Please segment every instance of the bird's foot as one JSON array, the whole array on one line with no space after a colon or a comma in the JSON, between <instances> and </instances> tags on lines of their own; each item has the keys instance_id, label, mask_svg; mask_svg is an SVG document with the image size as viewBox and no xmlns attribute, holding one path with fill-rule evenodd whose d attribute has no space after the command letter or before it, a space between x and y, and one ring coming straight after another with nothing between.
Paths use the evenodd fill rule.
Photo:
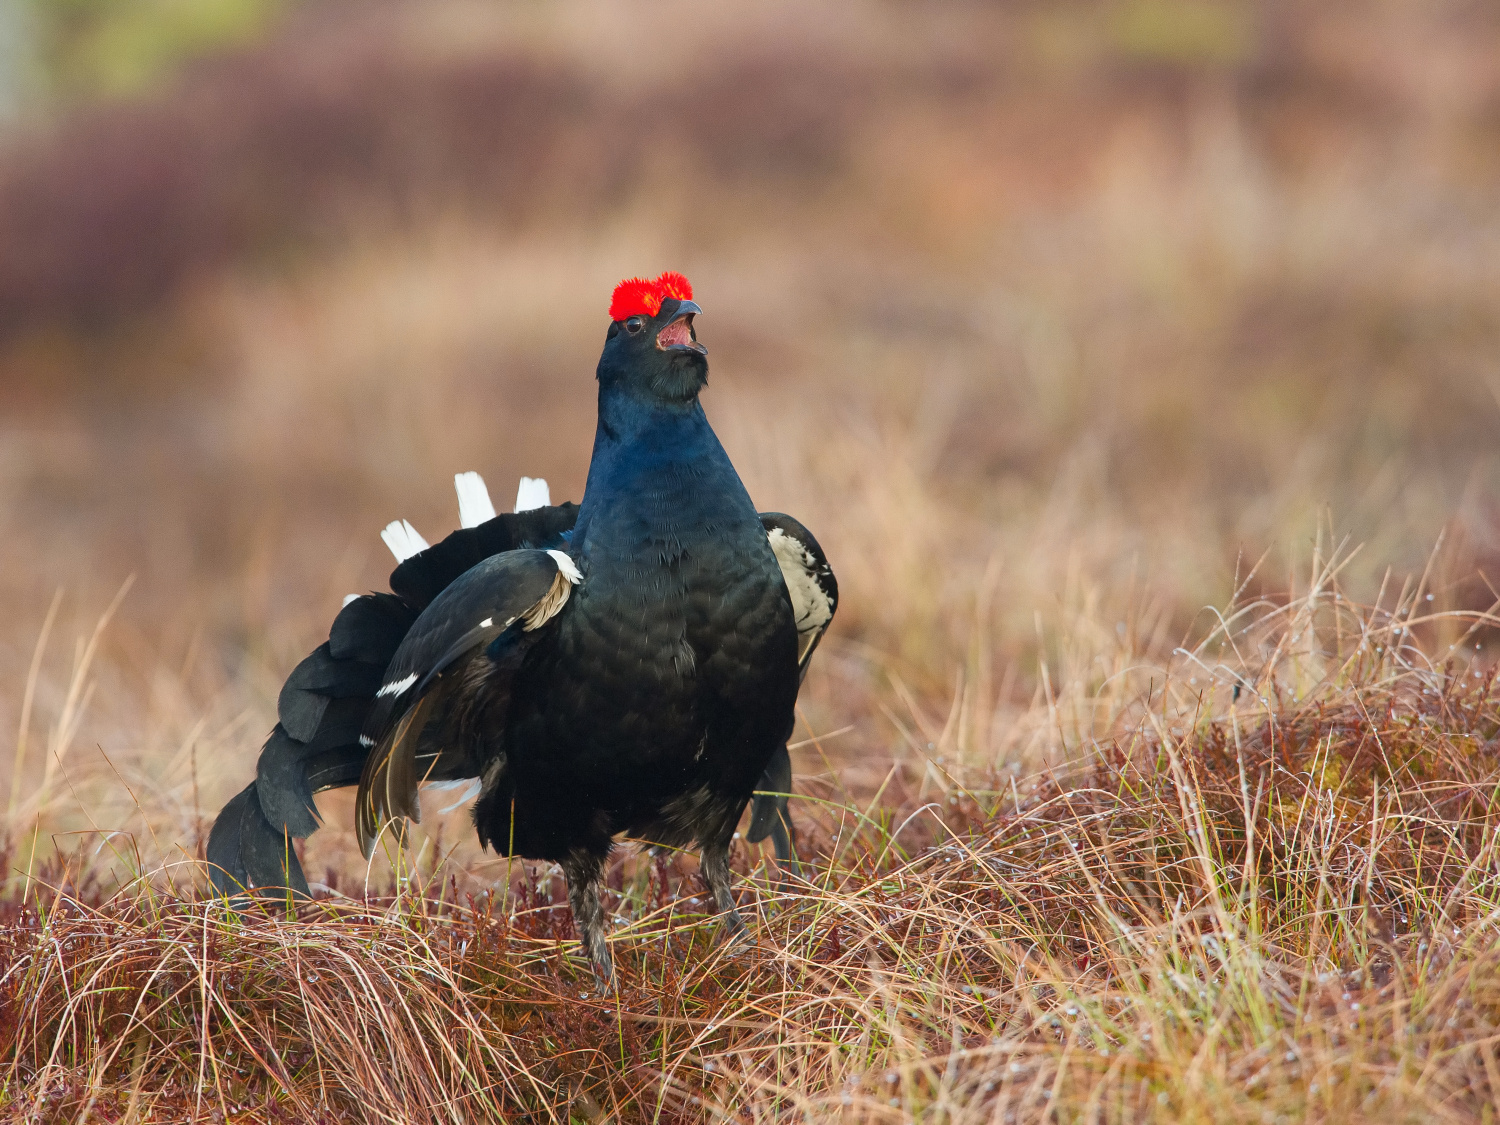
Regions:
<instances>
[{"instance_id":1,"label":"bird's foot","mask_svg":"<svg viewBox=\"0 0 1500 1125\"><path fill-rule=\"evenodd\" d=\"M722 941L727 953L736 954L752 950L757 944L754 936L748 928L737 910L731 910L722 915Z\"/></svg>"},{"instance_id":2,"label":"bird's foot","mask_svg":"<svg viewBox=\"0 0 1500 1125\"><path fill-rule=\"evenodd\" d=\"M777 889L784 891L795 887L806 882L807 877L801 864L794 857L786 861L778 858L775 864L775 872L772 882Z\"/></svg>"},{"instance_id":3,"label":"bird's foot","mask_svg":"<svg viewBox=\"0 0 1500 1125\"><path fill-rule=\"evenodd\" d=\"M598 961L593 961L592 966L595 983L600 997L611 997L617 993L617 982L611 961L607 961L601 965Z\"/></svg>"},{"instance_id":4,"label":"bird's foot","mask_svg":"<svg viewBox=\"0 0 1500 1125\"><path fill-rule=\"evenodd\" d=\"M600 896L599 874L602 863L598 857L580 850L569 855L562 865L568 882L569 899L575 926L592 967L601 995L612 995L616 987L613 962L606 938L606 928Z\"/></svg>"}]
</instances>

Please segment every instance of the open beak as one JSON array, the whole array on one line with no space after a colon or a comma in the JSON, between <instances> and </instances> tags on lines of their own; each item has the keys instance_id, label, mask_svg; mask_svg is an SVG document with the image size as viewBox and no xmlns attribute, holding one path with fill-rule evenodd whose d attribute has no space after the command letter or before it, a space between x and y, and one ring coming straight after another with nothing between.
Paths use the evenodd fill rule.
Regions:
<instances>
[{"instance_id":1,"label":"open beak","mask_svg":"<svg viewBox=\"0 0 1500 1125\"><path fill-rule=\"evenodd\" d=\"M670 351L687 351L706 356L706 348L697 342L693 329L693 317L701 312L700 307L690 300L680 302L670 322L659 331L656 338L656 345L658 349Z\"/></svg>"}]
</instances>

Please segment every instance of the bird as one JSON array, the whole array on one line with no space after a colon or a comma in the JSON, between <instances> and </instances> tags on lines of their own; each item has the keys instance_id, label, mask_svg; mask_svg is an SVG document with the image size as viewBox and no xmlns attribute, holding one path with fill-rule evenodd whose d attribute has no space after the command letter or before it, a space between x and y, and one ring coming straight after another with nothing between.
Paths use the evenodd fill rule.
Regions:
<instances>
[{"instance_id":1,"label":"bird","mask_svg":"<svg viewBox=\"0 0 1500 1125\"><path fill-rule=\"evenodd\" d=\"M461 787L480 842L501 855L555 862L564 873L576 933L601 988L616 987L600 891L606 860L622 836L657 851L694 846L728 941L748 938L731 886L730 849L745 807L752 806L747 840L772 839L781 866L798 870L788 804L793 782L788 747L800 684L838 606L838 584L821 545L804 525L784 513L758 512L699 402L708 380L707 348L698 340L692 286L680 272L624 280L613 290L604 345L596 368L598 420L582 501L553 505L546 481L522 478L515 511L498 515L477 472L457 475L461 527L432 546L404 519L381 532L398 560L386 591L348 597L323 643L292 670L277 699L278 721L261 750L254 780L223 807L205 850L214 893L229 898L310 893L292 842L320 826L315 793L357 785L355 834L367 860L386 831L404 842L406 820L420 821L419 787Z\"/></svg>"}]
</instances>

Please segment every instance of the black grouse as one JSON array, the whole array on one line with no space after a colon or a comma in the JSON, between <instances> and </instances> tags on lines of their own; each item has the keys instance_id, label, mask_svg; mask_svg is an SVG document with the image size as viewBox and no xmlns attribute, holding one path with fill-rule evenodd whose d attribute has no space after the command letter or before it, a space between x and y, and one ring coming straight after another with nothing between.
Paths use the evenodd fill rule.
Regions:
<instances>
[{"instance_id":1,"label":"black grouse","mask_svg":"<svg viewBox=\"0 0 1500 1125\"><path fill-rule=\"evenodd\" d=\"M476 473L459 476L463 528L429 548L408 524L392 524L385 534L399 558L387 592L350 598L333 623L329 639L293 670L279 696L278 721L260 756L256 779L224 807L210 835L208 857L217 893L309 891L290 839L308 836L319 824L314 793L358 783L357 833L368 858L384 828L420 818L419 785L474 780L473 818L480 840L502 854L558 862L566 875L575 925L602 983L614 979L599 891L602 868L619 833L658 847L699 846L702 871L732 937L744 932L730 887L729 851L736 825L754 794L749 840L773 838L779 860L795 864L787 802L792 780L787 748L799 683L837 605L836 581L816 540L800 523L782 514L758 514L698 402L707 380L706 350L696 338L691 286L679 273L617 286L598 368L598 423L583 503L529 505L526 495L546 483L523 480L517 512L495 516Z\"/></svg>"}]
</instances>

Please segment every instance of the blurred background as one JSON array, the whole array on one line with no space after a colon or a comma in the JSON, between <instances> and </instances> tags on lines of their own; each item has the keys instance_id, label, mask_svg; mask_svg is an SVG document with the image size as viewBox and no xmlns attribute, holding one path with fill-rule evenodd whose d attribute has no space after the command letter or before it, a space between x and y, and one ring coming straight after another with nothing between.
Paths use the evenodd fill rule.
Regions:
<instances>
[{"instance_id":1,"label":"blurred background","mask_svg":"<svg viewBox=\"0 0 1500 1125\"><path fill-rule=\"evenodd\" d=\"M593 430L595 362L615 281L675 268L693 279L712 370L705 405L761 508L792 512L817 532L845 595L802 701L806 731L830 736L796 755L806 775L840 764L850 788L874 788L893 759L933 748L1015 767L1062 744L1031 701L1093 691L1139 652L1168 654L1250 575L1250 590L1280 595L1305 585L1313 550L1362 545L1341 578L1367 600L1428 568L1439 606L1487 608L1500 542L1500 8L1480 0L1097 0L688 4L574 0L5 0L0 12L0 791L13 838L71 845L114 830L156 855L191 853L219 805L251 777L282 678L325 633L345 593L383 587L391 562L377 531L402 516L433 540L457 525L452 474L477 468L503 507L522 473L547 477L555 499L580 497ZM323 832L309 845L334 862L348 834Z\"/></svg>"}]
</instances>

